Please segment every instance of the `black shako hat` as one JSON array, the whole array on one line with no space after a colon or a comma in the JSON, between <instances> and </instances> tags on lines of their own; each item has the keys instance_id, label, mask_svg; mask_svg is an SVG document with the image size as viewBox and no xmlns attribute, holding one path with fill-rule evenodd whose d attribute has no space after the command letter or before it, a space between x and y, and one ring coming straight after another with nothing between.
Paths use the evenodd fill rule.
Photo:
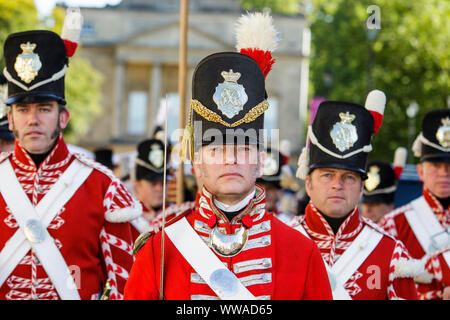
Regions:
<instances>
[{"instance_id":1,"label":"black shako hat","mask_svg":"<svg viewBox=\"0 0 450 320\"><path fill-rule=\"evenodd\" d=\"M162 180L164 176L164 144L162 141L155 139L148 139L139 143L137 149L138 152L137 157L135 160L136 165L135 170L135 176L136 180L140 180L144 179L149 181ZM169 158L167 155L167 162Z\"/></svg>"},{"instance_id":2,"label":"black shako hat","mask_svg":"<svg viewBox=\"0 0 450 320\"><path fill-rule=\"evenodd\" d=\"M367 174L368 178L364 181L364 185L363 196L362 202L371 203L393 203L397 184L396 176L391 164L379 161L370 161L367 165Z\"/></svg>"},{"instance_id":3,"label":"black shako hat","mask_svg":"<svg viewBox=\"0 0 450 320\"><path fill-rule=\"evenodd\" d=\"M358 104L338 101L325 101L320 104L313 122L308 128L308 138L310 142L310 146L305 147L302 152L299 159L299 168L297 172L297 177L304 179L314 168L333 168L349 170L360 173L364 180L366 177L366 165L368 154L372 149L371 142L372 135L377 132L381 125L385 106L385 97L384 93L378 90L371 91L367 98L365 107Z\"/></svg>"},{"instance_id":4,"label":"black shako hat","mask_svg":"<svg viewBox=\"0 0 450 320\"><path fill-rule=\"evenodd\" d=\"M266 155L264 163L263 174L261 177L257 178L256 183L271 183L275 185L279 188L281 188L281 179L282 167L285 163L283 155L278 150L268 147L266 151Z\"/></svg>"},{"instance_id":5,"label":"black shako hat","mask_svg":"<svg viewBox=\"0 0 450 320\"><path fill-rule=\"evenodd\" d=\"M393 164L374 160L368 162L366 171L368 177L364 182L363 198L362 203L381 203L392 204L395 199L395 194L400 177L406 164L407 152L406 148L400 147L395 151Z\"/></svg>"},{"instance_id":6,"label":"black shako hat","mask_svg":"<svg viewBox=\"0 0 450 320\"><path fill-rule=\"evenodd\" d=\"M113 153L112 149L106 148L102 148L94 150L95 160L108 168L112 170L116 167L113 163L112 159L113 155Z\"/></svg>"},{"instance_id":7,"label":"black shako hat","mask_svg":"<svg viewBox=\"0 0 450 320\"><path fill-rule=\"evenodd\" d=\"M6 65L4 73L8 81L8 99L4 102L8 104L17 103L31 103L55 100L62 104L66 104L65 97L64 77L67 69L68 59L66 55L66 49L63 41L58 34L50 31L42 30L35 30L16 33L9 35L4 44L4 54Z\"/></svg>"},{"instance_id":8,"label":"black shako hat","mask_svg":"<svg viewBox=\"0 0 450 320\"><path fill-rule=\"evenodd\" d=\"M204 58L195 68L192 81L192 97L189 109L188 124L185 129L180 150L180 159L185 160L192 160L194 151L207 144L247 144L260 145L264 143L264 112L268 109L269 105L265 88L265 78L270 71L275 60L271 54L278 42L277 32L274 27L272 17L267 13L249 13L240 17L235 25L236 42L236 49L240 52L221 52L212 54Z\"/></svg>"},{"instance_id":9,"label":"black shako hat","mask_svg":"<svg viewBox=\"0 0 450 320\"><path fill-rule=\"evenodd\" d=\"M10 34L5 41L4 48L5 67L3 72L8 82L8 97L5 104L20 103L32 103L49 101L53 100L57 101L61 104L66 104L64 80L68 65L69 58L73 55L77 47L83 19L78 8L68 8L62 31L61 36L51 31L45 30L37 30L27 31Z\"/></svg>"},{"instance_id":10,"label":"black shako hat","mask_svg":"<svg viewBox=\"0 0 450 320\"><path fill-rule=\"evenodd\" d=\"M415 156L420 158L421 162L425 161L436 162L450 162L450 109L435 109L425 114L422 121L422 130L416 139L412 147Z\"/></svg>"},{"instance_id":11,"label":"black shako hat","mask_svg":"<svg viewBox=\"0 0 450 320\"><path fill-rule=\"evenodd\" d=\"M264 76L257 62L247 55L235 52L223 52L213 54L203 59L197 66L194 72L192 84L192 96L191 105L193 111L195 149L208 144L263 144L263 135L259 132L264 126L264 112L269 107L266 99Z\"/></svg>"}]
</instances>

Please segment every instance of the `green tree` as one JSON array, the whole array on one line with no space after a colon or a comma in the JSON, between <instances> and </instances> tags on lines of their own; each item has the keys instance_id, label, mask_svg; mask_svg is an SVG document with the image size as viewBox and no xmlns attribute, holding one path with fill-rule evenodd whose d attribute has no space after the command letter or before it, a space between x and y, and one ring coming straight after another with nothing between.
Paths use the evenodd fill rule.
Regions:
<instances>
[{"instance_id":1,"label":"green tree","mask_svg":"<svg viewBox=\"0 0 450 320\"><path fill-rule=\"evenodd\" d=\"M305 13L311 30L310 83L310 96L325 96L331 99L348 101L364 104L368 92L373 89L379 89L385 92L387 99L384 122L380 130L374 137L372 143L374 148L369 157L380 160L392 161L394 150L399 146L403 146L410 150L412 142L419 131L423 115L431 109L448 107L447 102L450 92L450 51L448 47L450 40L450 2L437 0L406 1L402 0L291 0L282 1L260 0L242 0L242 6L246 9L261 9L268 6L274 12L289 14ZM367 20L375 13L367 9L373 4L379 8L381 28L371 31L367 28ZM420 107L415 118L408 119L406 113L407 107L415 101ZM409 160L413 161L412 151L409 151ZM333 83L329 82L331 74Z\"/></svg>"},{"instance_id":2,"label":"green tree","mask_svg":"<svg viewBox=\"0 0 450 320\"><path fill-rule=\"evenodd\" d=\"M67 141L72 143L76 143L78 137L87 133L94 118L101 112L100 99L100 95L101 75L90 65L89 61L81 57L79 52L81 48L78 49L74 56L70 58L69 67L65 78L66 96L67 106L70 111L71 116L68 127L64 131L64 136ZM17 32L35 29L49 29L59 34L61 33L65 13L63 9L59 7L54 8L52 19L55 25L51 28L48 28L44 22L39 20L36 8L33 0L0 0L0 43L3 43L9 34ZM0 68L2 71L5 65L3 55L3 44L0 48Z\"/></svg>"},{"instance_id":3,"label":"green tree","mask_svg":"<svg viewBox=\"0 0 450 320\"><path fill-rule=\"evenodd\" d=\"M372 143L374 149L370 157L386 161L392 161L394 151L397 146L405 146L410 150L413 139L418 133L423 115L432 108L446 108L450 85L450 52L447 47L450 40L449 20L450 16L450 3L436 0L420 1L387 0L369 1L360 1L342 0L332 1L311 0L312 6L308 16L311 26L312 39L311 78L315 95L322 95L328 90L324 85L323 76L326 71L331 71L333 76L332 86L328 89L329 99L351 101L363 104L367 93L373 89L379 89L385 92L387 99L384 122L378 134L374 136ZM373 4L377 5L380 11L381 29L370 32L367 27L366 21L373 12L368 12L368 7ZM412 120L407 119L406 110L414 100L420 106L417 116ZM410 125L416 132L407 132ZM411 150L409 159L413 159Z\"/></svg>"}]
</instances>

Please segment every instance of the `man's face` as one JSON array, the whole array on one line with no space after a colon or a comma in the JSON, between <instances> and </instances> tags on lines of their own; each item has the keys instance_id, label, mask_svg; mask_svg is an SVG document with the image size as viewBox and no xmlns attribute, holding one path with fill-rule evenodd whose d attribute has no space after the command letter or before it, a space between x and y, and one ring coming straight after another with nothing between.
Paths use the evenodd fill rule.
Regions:
<instances>
[{"instance_id":1,"label":"man's face","mask_svg":"<svg viewBox=\"0 0 450 320\"><path fill-rule=\"evenodd\" d=\"M394 204L388 204L381 202L372 203L368 202L365 202L361 204L362 210L362 216L371 220L376 223L378 223L384 215L388 213L393 210L394 206Z\"/></svg>"},{"instance_id":2,"label":"man's face","mask_svg":"<svg viewBox=\"0 0 450 320\"><path fill-rule=\"evenodd\" d=\"M59 104L55 101L21 104L12 104L11 111L8 115L10 129L14 134L20 145L28 152L34 154L41 154L49 151L54 144L59 134L67 125L69 118L69 114L67 110L59 111Z\"/></svg>"},{"instance_id":3,"label":"man's face","mask_svg":"<svg viewBox=\"0 0 450 320\"><path fill-rule=\"evenodd\" d=\"M150 209L153 208L157 209L163 206L163 180L150 181L142 179L135 182L134 185L135 190L137 199L143 202L146 207Z\"/></svg>"},{"instance_id":4,"label":"man's face","mask_svg":"<svg viewBox=\"0 0 450 320\"><path fill-rule=\"evenodd\" d=\"M450 163L442 162L431 162L425 161L422 163L417 165L417 171L421 181L423 182L425 187L434 195L439 198L448 198L450 195Z\"/></svg>"},{"instance_id":5,"label":"man's face","mask_svg":"<svg viewBox=\"0 0 450 320\"><path fill-rule=\"evenodd\" d=\"M253 145L210 145L202 147L201 151L195 154L194 169L197 178L201 180L206 189L214 195L216 199L225 203L230 204L240 201L254 189L256 178L261 176L264 153L258 151L257 147Z\"/></svg>"},{"instance_id":6,"label":"man's face","mask_svg":"<svg viewBox=\"0 0 450 320\"><path fill-rule=\"evenodd\" d=\"M363 184L360 174L352 171L340 169L328 168L318 168L313 170L311 174L307 176L305 183L307 193L315 207L322 213L330 217L343 217L355 208L361 198L363 191Z\"/></svg>"}]
</instances>

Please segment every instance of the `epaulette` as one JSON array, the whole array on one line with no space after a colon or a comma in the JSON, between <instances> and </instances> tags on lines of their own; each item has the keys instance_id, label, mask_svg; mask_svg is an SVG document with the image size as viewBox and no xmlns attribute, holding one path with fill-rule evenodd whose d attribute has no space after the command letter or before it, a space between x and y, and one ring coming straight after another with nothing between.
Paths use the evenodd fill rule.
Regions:
<instances>
[{"instance_id":1,"label":"epaulette","mask_svg":"<svg viewBox=\"0 0 450 320\"><path fill-rule=\"evenodd\" d=\"M13 152L0 152L0 163L1 163L11 155L12 155Z\"/></svg>"},{"instance_id":2,"label":"epaulette","mask_svg":"<svg viewBox=\"0 0 450 320\"><path fill-rule=\"evenodd\" d=\"M134 243L133 250L133 256L136 256L137 252L142 248L150 237L151 236L155 234L155 232L153 229L152 231L144 232L140 234Z\"/></svg>"},{"instance_id":3,"label":"epaulette","mask_svg":"<svg viewBox=\"0 0 450 320\"><path fill-rule=\"evenodd\" d=\"M85 165L101 172L107 176L112 180L118 179L117 178L111 170L105 166L94 160L89 158L83 154L79 153L73 153L76 159Z\"/></svg>"},{"instance_id":4,"label":"epaulette","mask_svg":"<svg viewBox=\"0 0 450 320\"><path fill-rule=\"evenodd\" d=\"M387 237L393 239L391 240L397 241L397 239L392 235L375 223L371 220L367 218L363 217L361 217L364 223L376 231L382 234Z\"/></svg>"},{"instance_id":5,"label":"epaulette","mask_svg":"<svg viewBox=\"0 0 450 320\"><path fill-rule=\"evenodd\" d=\"M128 207L114 210L113 212L109 211L105 213L105 220L112 223L117 223L128 222L136 218L142 214L142 208L141 204L137 201L133 201L132 207ZM73 153L73 156L80 162L84 165L99 171L106 175L113 182L119 184L122 182L114 174L110 169L94 160L87 157L83 154L79 153Z\"/></svg>"},{"instance_id":6,"label":"epaulette","mask_svg":"<svg viewBox=\"0 0 450 320\"><path fill-rule=\"evenodd\" d=\"M144 232L139 235L134 244L133 251L133 255L136 256L137 252L142 248L150 237L156 234L161 231L161 226L157 225L154 225L150 231ZM192 212L192 209L189 209L170 220L170 221L166 222L165 227L166 227L170 225L184 217L191 212Z\"/></svg>"}]
</instances>

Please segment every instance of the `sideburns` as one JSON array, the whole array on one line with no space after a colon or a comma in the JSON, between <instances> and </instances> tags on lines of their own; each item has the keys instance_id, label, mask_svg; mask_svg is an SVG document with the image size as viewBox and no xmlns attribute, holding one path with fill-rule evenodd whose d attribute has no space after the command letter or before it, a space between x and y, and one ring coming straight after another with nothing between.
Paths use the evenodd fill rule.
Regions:
<instances>
[{"instance_id":1,"label":"sideburns","mask_svg":"<svg viewBox=\"0 0 450 320\"><path fill-rule=\"evenodd\" d=\"M50 137L52 140L57 138L62 131L60 124L60 118L62 111L62 110L60 107L58 110L58 117L57 124L55 129L52 133Z\"/></svg>"}]
</instances>

